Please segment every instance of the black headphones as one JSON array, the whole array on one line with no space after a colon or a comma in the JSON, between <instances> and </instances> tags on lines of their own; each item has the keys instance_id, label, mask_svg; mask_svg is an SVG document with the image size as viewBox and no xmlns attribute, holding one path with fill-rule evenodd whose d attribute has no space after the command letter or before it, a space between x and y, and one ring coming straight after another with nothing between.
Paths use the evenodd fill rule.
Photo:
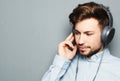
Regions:
<instances>
[{"instance_id":1,"label":"black headphones","mask_svg":"<svg viewBox=\"0 0 120 81\"><path fill-rule=\"evenodd\" d=\"M115 28L113 28L113 18L110 11L108 10L110 9L106 9L102 4L101 6L106 12L108 16L109 20L109 25L104 27L104 29L103 29L101 38L102 42L105 46L109 44L112 40L114 36L115 32Z\"/></svg>"}]
</instances>

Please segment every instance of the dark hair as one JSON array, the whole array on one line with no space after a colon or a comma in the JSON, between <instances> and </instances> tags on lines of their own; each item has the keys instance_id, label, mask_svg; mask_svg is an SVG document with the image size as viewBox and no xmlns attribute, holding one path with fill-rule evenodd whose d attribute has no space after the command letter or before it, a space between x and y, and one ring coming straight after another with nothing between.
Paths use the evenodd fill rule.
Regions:
<instances>
[{"instance_id":1,"label":"dark hair","mask_svg":"<svg viewBox=\"0 0 120 81\"><path fill-rule=\"evenodd\" d=\"M108 24L109 26L109 18L107 12L106 13L105 9L103 9L103 7L107 9L106 10L109 10L109 8L102 5L103 4L98 4L94 2L88 2L90 3L79 4L73 11L69 16L69 18L70 22L74 25L72 26L75 27L75 24L78 22L88 18L94 18L98 20L100 26L101 25L103 27L107 26Z\"/></svg>"}]
</instances>

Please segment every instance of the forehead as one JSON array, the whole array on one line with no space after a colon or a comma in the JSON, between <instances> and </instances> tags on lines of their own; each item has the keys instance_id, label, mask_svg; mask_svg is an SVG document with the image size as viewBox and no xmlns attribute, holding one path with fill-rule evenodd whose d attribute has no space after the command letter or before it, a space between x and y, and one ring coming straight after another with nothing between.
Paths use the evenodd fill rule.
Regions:
<instances>
[{"instance_id":1,"label":"forehead","mask_svg":"<svg viewBox=\"0 0 120 81\"><path fill-rule=\"evenodd\" d=\"M99 24L98 20L97 20L93 18L87 18L89 19L85 19L81 21L80 20L77 24L76 22L75 29L81 32L82 31L100 31L101 28Z\"/></svg>"}]
</instances>

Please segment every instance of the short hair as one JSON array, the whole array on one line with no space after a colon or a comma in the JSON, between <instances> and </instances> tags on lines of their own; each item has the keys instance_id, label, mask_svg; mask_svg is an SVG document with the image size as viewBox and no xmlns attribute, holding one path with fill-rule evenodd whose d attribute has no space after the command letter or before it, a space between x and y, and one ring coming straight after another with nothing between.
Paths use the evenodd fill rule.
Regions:
<instances>
[{"instance_id":1,"label":"short hair","mask_svg":"<svg viewBox=\"0 0 120 81\"><path fill-rule=\"evenodd\" d=\"M87 2L89 3L79 4L74 10L73 8L73 12L69 15L69 19L72 24L73 24L73 29L75 27L76 23L85 19L92 18L94 18L98 20L100 26L102 26L102 28L103 28L108 25L109 25L110 21L109 23L109 18L107 12L105 11L110 9L109 8L102 5L103 4L98 4L94 2ZM107 9L106 10L104 9L103 8L103 7Z\"/></svg>"}]
</instances>

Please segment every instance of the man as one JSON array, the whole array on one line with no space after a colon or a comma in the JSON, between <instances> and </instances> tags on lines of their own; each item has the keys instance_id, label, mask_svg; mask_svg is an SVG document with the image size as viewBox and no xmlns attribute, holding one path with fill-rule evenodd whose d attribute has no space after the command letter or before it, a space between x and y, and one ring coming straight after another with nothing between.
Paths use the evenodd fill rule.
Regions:
<instances>
[{"instance_id":1,"label":"man","mask_svg":"<svg viewBox=\"0 0 120 81\"><path fill-rule=\"evenodd\" d=\"M94 2L88 2L90 3L80 4L78 5L69 16L70 21L73 25L73 31L64 41L59 44L58 49L58 55L56 55L52 65L51 65L49 69L46 73L42 79L42 81L120 81L120 59L111 55L107 46L113 38L115 30L112 26L112 17L108 9L104 6L100 4L98 4ZM74 45L73 43L74 41Z\"/></svg>"}]
</instances>

